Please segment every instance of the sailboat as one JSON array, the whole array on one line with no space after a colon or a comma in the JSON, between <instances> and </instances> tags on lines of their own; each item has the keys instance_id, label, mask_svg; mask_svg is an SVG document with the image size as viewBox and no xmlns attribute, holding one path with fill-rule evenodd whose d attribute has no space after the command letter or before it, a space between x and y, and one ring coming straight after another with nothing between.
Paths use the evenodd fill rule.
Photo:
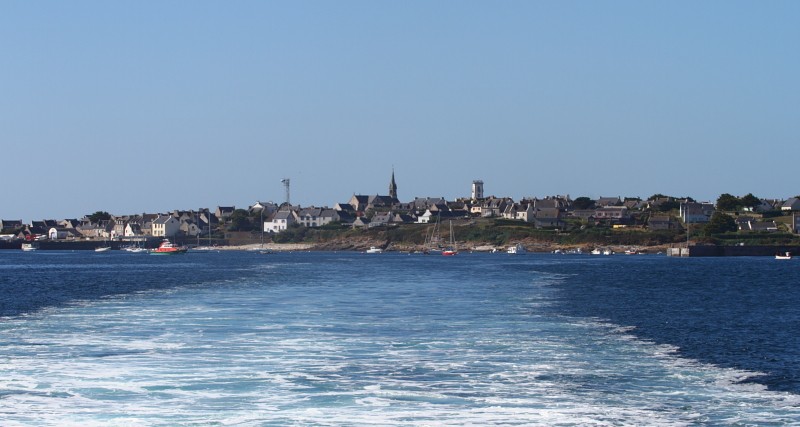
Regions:
<instances>
[{"instance_id":1,"label":"sailboat","mask_svg":"<svg viewBox=\"0 0 800 427\"><path fill-rule=\"evenodd\" d=\"M145 248L140 245L141 240L137 239L135 245L125 247L124 250L131 253L146 253L149 251Z\"/></svg>"},{"instance_id":2,"label":"sailboat","mask_svg":"<svg viewBox=\"0 0 800 427\"><path fill-rule=\"evenodd\" d=\"M107 236L106 237L105 241L104 239L104 244L95 248L94 251L99 253L108 252L112 249L109 243Z\"/></svg>"},{"instance_id":3,"label":"sailboat","mask_svg":"<svg viewBox=\"0 0 800 427\"><path fill-rule=\"evenodd\" d=\"M452 221L449 221L450 229L450 241L448 247L443 250L442 253L443 256L453 256L458 254L455 243Z\"/></svg>"},{"instance_id":4,"label":"sailboat","mask_svg":"<svg viewBox=\"0 0 800 427\"><path fill-rule=\"evenodd\" d=\"M426 231L426 236L424 248L424 253L428 254L432 252L441 252L440 244L441 240L440 233L440 216L437 214L437 218L429 237Z\"/></svg>"}]
</instances>

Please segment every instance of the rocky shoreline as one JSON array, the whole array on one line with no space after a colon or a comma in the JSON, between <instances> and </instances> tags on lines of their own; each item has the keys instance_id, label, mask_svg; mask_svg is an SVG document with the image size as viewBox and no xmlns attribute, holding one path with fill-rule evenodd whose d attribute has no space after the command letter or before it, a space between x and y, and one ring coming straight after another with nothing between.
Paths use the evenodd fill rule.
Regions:
<instances>
[{"instance_id":1,"label":"rocky shoreline","mask_svg":"<svg viewBox=\"0 0 800 427\"><path fill-rule=\"evenodd\" d=\"M606 245L602 246L589 244L566 245L549 242L534 242L520 241L505 245L496 245L485 242L478 243L474 242L467 243L463 242L457 244L458 249L465 252L489 252L500 251L505 252L509 247L519 243L529 252L537 253L572 252L579 251L587 254L596 248L609 249L617 253L623 253L630 250L645 253L655 253L664 252L673 245L654 245L650 246L632 245ZM425 250L424 245L404 243L396 243L378 240L365 240L355 241L351 240L346 242L332 241L310 245L302 250L325 251L365 251L373 246L389 252L393 251L400 252L417 252Z\"/></svg>"},{"instance_id":2,"label":"rocky shoreline","mask_svg":"<svg viewBox=\"0 0 800 427\"><path fill-rule=\"evenodd\" d=\"M374 246L388 252L419 252L426 249L424 245L404 242L394 242L366 237L358 239L336 239L315 243L257 243L192 247L192 251L258 251L281 252L317 251L344 251L363 252ZM539 253L580 251L587 253L598 247L620 253L631 250L649 253L665 252L671 245L644 246L618 245L606 245L602 246L587 244L566 245L549 242L542 242L524 240L511 242L505 245L497 245L486 242L457 242L458 249L463 252L482 252L505 251L508 247L520 243L529 252ZM93 250L100 242L80 241L82 242L42 242L42 250ZM0 245L0 249L20 249L20 243ZM119 242L114 242L118 244L113 249L119 249Z\"/></svg>"}]
</instances>

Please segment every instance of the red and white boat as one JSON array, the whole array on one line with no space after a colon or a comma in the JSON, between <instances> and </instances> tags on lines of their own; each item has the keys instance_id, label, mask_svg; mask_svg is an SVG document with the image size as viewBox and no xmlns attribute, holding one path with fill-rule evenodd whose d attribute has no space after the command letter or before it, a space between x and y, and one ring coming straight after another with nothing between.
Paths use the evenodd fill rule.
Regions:
<instances>
[{"instance_id":1,"label":"red and white boat","mask_svg":"<svg viewBox=\"0 0 800 427\"><path fill-rule=\"evenodd\" d=\"M442 251L442 255L445 256L453 256L458 254L458 252L456 246L454 237L452 221L450 221L450 241L449 245L446 249Z\"/></svg>"},{"instance_id":2,"label":"red and white boat","mask_svg":"<svg viewBox=\"0 0 800 427\"><path fill-rule=\"evenodd\" d=\"M158 248L150 251L149 253L152 255L168 255L185 253L187 252L187 248L183 246L177 246L172 243L167 239L164 239Z\"/></svg>"}]
</instances>

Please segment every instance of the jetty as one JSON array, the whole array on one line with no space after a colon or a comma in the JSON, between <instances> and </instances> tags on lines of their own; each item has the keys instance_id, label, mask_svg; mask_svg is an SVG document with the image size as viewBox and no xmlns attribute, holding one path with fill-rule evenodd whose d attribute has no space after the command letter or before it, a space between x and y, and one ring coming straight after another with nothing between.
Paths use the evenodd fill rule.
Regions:
<instances>
[{"instance_id":1,"label":"jetty","mask_svg":"<svg viewBox=\"0 0 800 427\"><path fill-rule=\"evenodd\" d=\"M778 253L783 254L787 252L794 254L800 254L800 246L759 245L736 245L732 246L714 245L693 245L695 246L670 248L667 249L667 255L674 257L713 257L736 256L773 256Z\"/></svg>"}]
</instances>

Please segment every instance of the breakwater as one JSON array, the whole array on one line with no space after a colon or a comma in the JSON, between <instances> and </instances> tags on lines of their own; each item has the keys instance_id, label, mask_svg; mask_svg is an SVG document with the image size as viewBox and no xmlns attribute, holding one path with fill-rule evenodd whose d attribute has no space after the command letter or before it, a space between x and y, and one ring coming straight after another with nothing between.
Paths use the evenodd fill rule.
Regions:
<instances>
[{"instance_id":1,"label":"breakwater","mask_svg":"<svg viewBox=\"0 0 800 427\"><path fill-rule=\"evenodd\" d=\"M40 250L55 250L72 251L93 250L98 247L105 246L111 246L115 251L123 247L137 244L146 248L156 248L161 239L143 239L137 242L133 241L115 241L87 240L75 241L53 240L47 240L35 241ZM5 249L21 249L21 245L26 242L20 240L14 240L10 241L0 241L0 250Z\"/></svg>"},{"instance_id":2,"label":"breakwater","mask_svg":"<svg viewBox=\"0 0 800 427\"><path fill-rule=\"evenodd\" d=\"M800 255L800 246L784 246L762 245L730 246L704 245L699 245L695 246L686 247L678 248L669 248L667 252L667 256L686 257L719 257L742 256L773 256L777 254L784 254L788 252L795 256Z\"/></svg>"}]
</instances>

